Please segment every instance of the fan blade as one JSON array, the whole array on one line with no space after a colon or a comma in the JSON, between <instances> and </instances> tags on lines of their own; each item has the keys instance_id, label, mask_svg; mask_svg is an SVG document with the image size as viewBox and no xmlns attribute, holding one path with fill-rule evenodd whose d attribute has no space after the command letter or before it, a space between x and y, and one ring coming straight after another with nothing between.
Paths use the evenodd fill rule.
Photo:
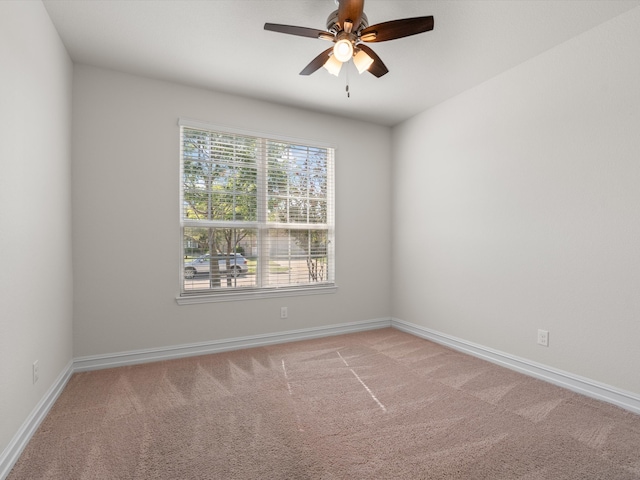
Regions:
<instances>
[{"instance_id":1,"label":"fan blade","mask_svg":"<svg viewBox=\"0 0 640 480\"><path fill-rule=\"evenodd\" d=\"M381 42L405 37L433 30L434 26L434 21L433 16L418 17L396 20L382 23L367 27L360 34L360 40L367 42Z\"/></svg>"},{"instance_id":2,"label":"fan blade","mask_svg":"<svg viewBox=\"0 0 640 480\"><path fill-rule=\"evenodd\" d=\"M369 47L367 45L359 44L358 47L366 53L373 59L373 64L369 67L368 71L375 76L379 78L389 72L389 71L378 55Z\"/></svg>"},{"instance_id":3,"label":"fan blade","mask_svg":"<svg viewBox=\"0 0 640 480\"><path fill-rule=\"evenodd\" d=\"M360 25L364 8L364 0L339 0L338 17L338 22L341 29L345 29L345 22L349 22L352 26L351 30L355 32Z\"/></svg>"},{"instance_id":4,"label":"fan blade","mask_svg":"<svg viewBox=\"0 0 640 480\"><path fill-rule=\"evenodd\" d=\"M264 28L265 30L305 37L314 38L322 38L328 35L333 39L333 34L322 30L313 29L304 27L284 25L279 24L265 23Z\"/></svg>"},{"instance_id":5,"label":"fan blade","mask_svg":"<svg viewBox=\"0 0 640 480\"><path fill-rule=\"evenodd\" d=\"M300 75L310 75L316 71L324 65L333 49L333 47L331 47L321 53L310 62L300 73Z\"/></svg>"}]
</instances>

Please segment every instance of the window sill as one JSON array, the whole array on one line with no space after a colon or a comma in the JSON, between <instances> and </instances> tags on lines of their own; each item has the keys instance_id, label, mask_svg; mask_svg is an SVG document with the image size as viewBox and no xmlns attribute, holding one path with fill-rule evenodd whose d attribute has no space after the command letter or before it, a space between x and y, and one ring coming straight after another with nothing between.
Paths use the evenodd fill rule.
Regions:
<instances>
[{"instance_id":1,"label":"window sill","mask_svg":"<svg viewBox=\"0 0 640 480\"><path fill-rule=\"evenodd\" d=\"M229 293L220 293L188 295L176 297L176 301L178 305L186 305L206 303L212 303L234 301L240 301L271 298L299 296L329 294L337 293L338 288L335 284L316 287L302 287L273 289L242 291L236 291Z\"/></svg>"}]
</instances>

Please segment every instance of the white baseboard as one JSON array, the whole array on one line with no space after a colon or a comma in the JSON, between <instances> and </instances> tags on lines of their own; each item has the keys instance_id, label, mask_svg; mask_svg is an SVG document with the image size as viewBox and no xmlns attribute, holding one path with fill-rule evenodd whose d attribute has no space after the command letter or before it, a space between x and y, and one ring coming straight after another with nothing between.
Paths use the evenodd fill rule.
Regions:
<instances>
[{"instance_id":1,"label":"white baseboard","mask_svg":"<svg viewBox=\"0 0 640 480\"><path fill-rule=\"evenodd\" d=\"M171 359L216 353L233 350L256 347L356 332L391 327L391 318L384 318L348 323L288 331L279 333L267 334L205 342L109 354L81 357L74 359L74 371L77 372Z\"/></svg>"},{"instance_id":2,"label":"white baseboard","mask_svg":"<svg viewBox=\"0 0 640 480\"><path fill-rule=\"evenodd\" d=\"M395 318L391 322L394 328L437 343L525 374L568 389L586 396L610 403L640 415L640 396L580 376L495 350Z\"/></svg>"},{"instance_id":3,"label":"white baseboard","mask_svg":"<svg viewBox=\"0 0 640 480\"><path fill-rule=\"evenodd\" d=\"M0 456L0 479L5 479L8 475L24 449L50 410L69 380L73 372L73 363L71 360L57 378L11 440Z\"/></svg>"},{"instance_id":4,"label":"white baseboard","mask_svg":"<svg viewBox=\"0 0 640 480\"><path fill-rule=\"evenodd\" d=\"M61 393L73 373L198 355L202 355L289 342L391 327L418 336L517 371L549 382L587 396L613 404L631 411L640 415L640 396L603 384L505 353L476 344L395 318L378 319L245 337L199 343L75 358L63 371L38 404L0 456L0 479L6 478L25 447Z\"/></svg>"}]
</instances>

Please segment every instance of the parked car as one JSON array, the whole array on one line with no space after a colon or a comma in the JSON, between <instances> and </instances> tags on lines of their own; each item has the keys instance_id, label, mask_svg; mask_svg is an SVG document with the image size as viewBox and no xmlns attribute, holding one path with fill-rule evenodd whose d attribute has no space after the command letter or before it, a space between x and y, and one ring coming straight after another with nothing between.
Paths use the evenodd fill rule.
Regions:
<instances>
[{"instance_id":1,"label":"parked car","mask_svg":"<svg viewBox=\"0 0 640 480\"><path fill-rule=\"evenodd\" d=\"M227 258L229 261L231 275L235 277L248 273L248 267L247 260L239 253L233 253L229 256L222 254L217 255L220 274L227 274ZM210 268L210 254L206 254L200 256L184 265L184 277L190 279L199 274L209 274Z\"/></svg>"}]
</instances>

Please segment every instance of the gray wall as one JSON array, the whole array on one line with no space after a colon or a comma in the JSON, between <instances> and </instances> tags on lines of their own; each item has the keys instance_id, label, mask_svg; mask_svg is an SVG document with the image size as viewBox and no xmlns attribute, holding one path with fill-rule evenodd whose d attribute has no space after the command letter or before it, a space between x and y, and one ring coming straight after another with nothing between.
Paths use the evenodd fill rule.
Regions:
<instances>
[{"instance_id":1,"label":"gray wall","mask_svg":"<svg viewBox=\"0 0 640 480\"><path fill-rule=\"evenodd\" d=\"M0 338L0 453L5 449L24 421L72 359L72 301L70 152L72 64L41 2L21 2L1 1L0 6ZM32 384L32 364L36 359L40 365L40 380Z\"/></svg>"},{"instance_id":2,"label":"gray wall","mask_svg":"<svg viewBox=\"0 0 640 480\"><path fill-rule=\"evenodd\" d=\"M76 357L217 340L390 317L390 162L391 132L388 128L147 79L76 64L74 71L73 193L74 327L74 353ZM336 281L339 288L336 294L177 306L180 242L178 200L179 178L179 117L285 136L327 142L336 146ZM280 306L289 306L289 319L280 319Z\"/></svg>"},{"instance_id":3,"label":"gray wall","mask_svg":"<svg viewBox=\"0 0 640 480\"><path fill-rule=\"evenodd\" d=\"M395 261L393 271L393 317L455 337L640 394L640 123L640 8L636 8L394 128L392 251L414 259L416 268L407 269ZM550 347L536 345L537 328L550 330Z\"/></svg>"},{"instance_id":4,"label":"gray wall","mask_svg":"<svg viewBox=\"0 0 640 480\"><path fill-rule=\"evenodd\" d=\"M640 8L628 12L390 130L386 128L79 65L73 68L41 2L0 2L0 225L0 450L5 448L46 392L75 357L216 340L382 318L394 317L639 394L640 282L640 89ZM181 116L233 127L332 143L337 147L337 294L182 306L177 306L179 260L178 177L179 160L177 119ZM551 346L545 349L534 344L538 327L551 331ZM40 382L31 384L31 363L40 360ZM279 306L289 306L289 319L279 319Z\"/></svg>"}]
</instances>

